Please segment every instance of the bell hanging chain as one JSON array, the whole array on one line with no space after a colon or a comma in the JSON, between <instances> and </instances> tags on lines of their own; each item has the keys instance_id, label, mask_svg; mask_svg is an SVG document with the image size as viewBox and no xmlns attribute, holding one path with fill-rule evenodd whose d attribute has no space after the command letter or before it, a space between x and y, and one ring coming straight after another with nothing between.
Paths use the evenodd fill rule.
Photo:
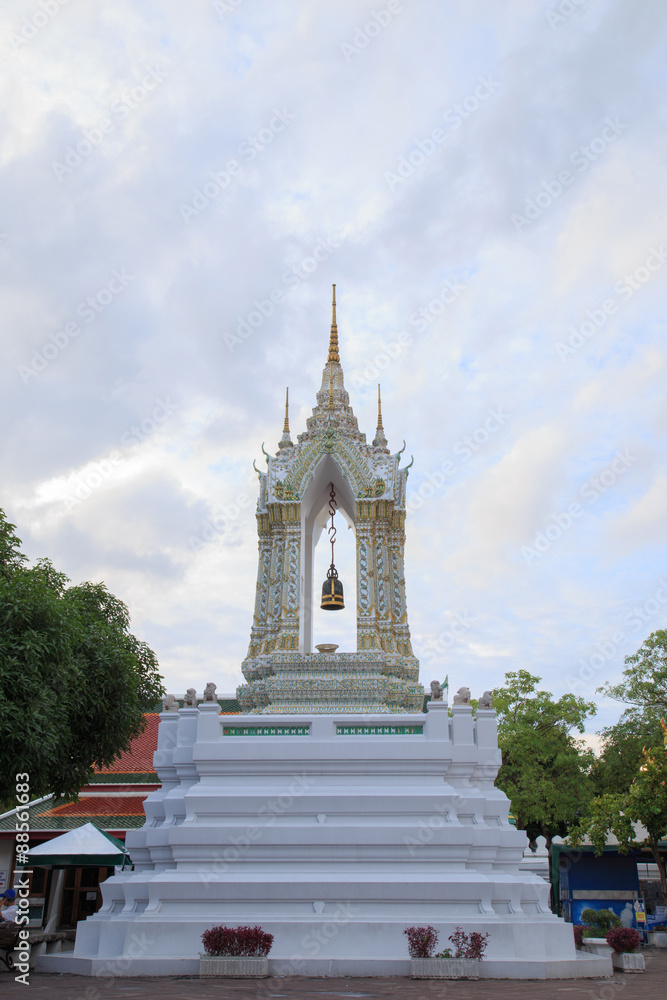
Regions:
<instances>
[{"instance_id":1,"label":"bell hanging chain","mask_svg":"<svg viewBox=\"0 0 667 1000\"><path fill-rule=\"evenodd\" d=\"M334 521L337 505L335 491L333 483L331 483L331 487L329 505L329 511L331 518L331 524L328 529L331 546L331 566L334 567L334 547L337 531Z\"/></svg>"}]
</instances>

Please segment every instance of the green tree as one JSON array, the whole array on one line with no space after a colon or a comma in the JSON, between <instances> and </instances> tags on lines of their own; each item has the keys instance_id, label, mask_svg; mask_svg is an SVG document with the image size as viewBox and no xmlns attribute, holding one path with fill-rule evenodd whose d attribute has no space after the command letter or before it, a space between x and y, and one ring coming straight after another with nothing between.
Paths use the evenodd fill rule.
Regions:
<instances>
[{"instance_id":1,"label":"green tree","mask_svg":"<svg viewBox=\"0 0 667 1000\"><path fill-rule=\"evenodd\" d=\"M126 606L100 583L75 586L46 559L28 568L14 529L0 510L0 729L5 736L0 744L0 799L7 808L12 807L16 773L28 773L31 799L51 793L75 798L80 787L90 779L93 765L108 766L144 728L143 712L151 708L163 692L155 654L129 631L129 614Z\"/></svg>"},{"instance_id":2,"label":"green tree","mask_svg":"<svg viewBox=\"0 0 667 1000\"><path fill-rule=\"evenodd\" d=\"M641 765L629 789L623 793L606 793L593 799L581 820L570 832L569 838L573 846L578 846L585 839L589 839L597 856L601 855L610 833L617 837L619 853L626 853L633 848L647 847L658 867L663 901L667 906L667 879L664 856L660 853L659 842L667 837L667 726L662 722L663 745L643 750ZM636 824L641 824L647 833L643 840L638 840Z\"/></svg>"},{"instance_id":3,"label":"green tree","mask_svg":"<svg viewBox=\"0 0 667 1000\"><path fill-rule=\"evenodd\" d=\"M602 749L592 773L597 795L627 793L643 764L643 748L659 746L662 741L661 718L667 715L667 631L659 630L648 636L635 654L626 657L622 680L616 684L608 683L597 691L628 706L617 723L602 730Z\"/></svg>"},{"instance_id":4,"label":"green tree","mask_svg":"<svg viewBox=\"0 0 667 1000\"><path fill-rule=\"evenodd\" d=\"M661 722L659 717L653 710L627 709L617 723L602 730L600 734L602 741L601 749L591 771L591 777L596 795L626 793L630 788L642 765L644 748L660 745L662 738Z\"/></svg>"},{"instance_id":5,"label":"green tree","mask_svg":"<svg viewBox=\"0 0 667 1000\"><path fill-rule=\"evenodd\" d=\"M638 709L663 715L667 715L667 630L659 630L650 634L636 653L625 658L625 668L622 681L616 684L607 684L599 689L603 694Z\"/></svg>"},{"instance_id":6,"label":"green tree","mask_svg":"<svg viewBox=\"0 0 667 1000\"><path fill-rule=\"evenodd\" d=\"M586 718L596 713L595 705L568 692L556 701L549 692L536 689L541 679L524 670L506 673L505 686L493 690L493 702L498 714L499 744L504 758L495 784L509 796L517 828L525 830L531 840L540 835L545 836L549 848L554 835L564 836L570 824L575 822L592 793L588 773L595 757L572 733L573 729L583 732Z\"/></svg>"}]
</instances>

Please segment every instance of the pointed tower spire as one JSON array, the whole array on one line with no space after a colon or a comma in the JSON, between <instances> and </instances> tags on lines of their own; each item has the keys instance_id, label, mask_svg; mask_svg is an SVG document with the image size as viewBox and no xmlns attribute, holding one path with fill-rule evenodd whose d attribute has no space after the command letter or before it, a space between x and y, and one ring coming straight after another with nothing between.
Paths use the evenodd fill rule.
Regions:
<instances>
[{"instance_id":1,"label":"pointed tower spire","mask_svg":"<svg viewBox=\"0 0 667 1000\"><path fill-rule=\"evenodd\" d=\"M285 415L283 433L279 443L279 449L292 448L293 444L290 434L289 421L289 389L286 387Z\"/></svg>"},{"instance_id":2,"label":"pointed tower spire","mask_svg":"<svg viewBox=\"0 0 667 1000\"><path fill-rule=\"evenodd\" d=\"M336 300L335 293L336 285L333 283L332 317L329 347L327 362L335 362L340 363L338 344L338 335L336 317Z\"/></svg>"},{"instance_id":3,"label":"pointed tower spire","mask_svg":"<svg viewBox=\"0 0 667 1000\"><path fill-rule=\"evenodd\" d=\"M380 384L378 384L378 420L375 438L373 441L373 447L381 450L384 452L388 452L388 443L384 431L382 419L381 404L381 395Z\"/></svg>"}]
</instances>

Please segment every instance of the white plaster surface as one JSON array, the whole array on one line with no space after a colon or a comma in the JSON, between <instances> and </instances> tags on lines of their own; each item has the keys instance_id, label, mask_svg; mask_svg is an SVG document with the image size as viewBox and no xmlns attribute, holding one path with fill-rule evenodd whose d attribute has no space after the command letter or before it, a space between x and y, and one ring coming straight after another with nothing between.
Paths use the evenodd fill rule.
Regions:
<instances>
[{"instance_id":1,"label":"white plaster surface","mask_svg":"<svg viewBox=\"0 0 667 1000\"><path fill-rule=\"evenodd\" d=\"M79 925L74 955L43 957L39 969L90 974L104 969L118 975L195 973L204 930L216 924L259 924L276 937L269 961L271 975L409 975L406 926L431 924L439 931L441 948L456 926L491 934L481 976L553 978L611 974L610 960L576 954L571 926L552 914L548 905L549 885L537 875L520 870L526 836L508 824L508 798L493 785L500 762L494 710L479 710L474 721L469 706L454 706L451 719L444 703L430 703L428 714L353 716L220 716L214 703L162 714L155 764L163 786L146 799L146 826L128 833L127 843L136 867L103 883L103 909ZM420 735L339 734L338 726L385 727L424 726ZM307 726L308 735L228 735L223 728Z\"/></svg>"}]
</instances>

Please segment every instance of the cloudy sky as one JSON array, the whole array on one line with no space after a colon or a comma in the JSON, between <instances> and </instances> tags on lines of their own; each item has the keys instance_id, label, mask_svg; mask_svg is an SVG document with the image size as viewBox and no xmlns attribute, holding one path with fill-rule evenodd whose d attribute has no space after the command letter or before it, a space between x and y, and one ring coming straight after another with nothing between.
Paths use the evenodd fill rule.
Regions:
<instances>
[{"instance_id":1,"label":"cloudy sky","mask_svg":"<svg viewBox=\"0 0 667 1000\"><path fill-rule=\"evenodd\" d=\"M667 616L665 301L666 14L662 0L401 0L272 3L267 0L113 0L4 0L0 17L2 81L0 266L3 326L1 503L33 559L46 555L75 582L100 579L130 606L134 630L155 649L170 691L215 681L222 692L235 689L249 636L256 573L255 476L251 465L280 439L285 385L290 385L292 434L304 430L326 358L332 281L337 283L340 351L352 404L363 431L374 433L376 384L382 382L384 423L391 448L412 456L406 573L413 640L425 683L438 676L479 693L502 682L505 671L527 668L556 693L591 695ZM619 707L602 701L591 731L617 718ZM352 611L337 621L344 649L354 644Z\"/></svg>"}]
</instances>

